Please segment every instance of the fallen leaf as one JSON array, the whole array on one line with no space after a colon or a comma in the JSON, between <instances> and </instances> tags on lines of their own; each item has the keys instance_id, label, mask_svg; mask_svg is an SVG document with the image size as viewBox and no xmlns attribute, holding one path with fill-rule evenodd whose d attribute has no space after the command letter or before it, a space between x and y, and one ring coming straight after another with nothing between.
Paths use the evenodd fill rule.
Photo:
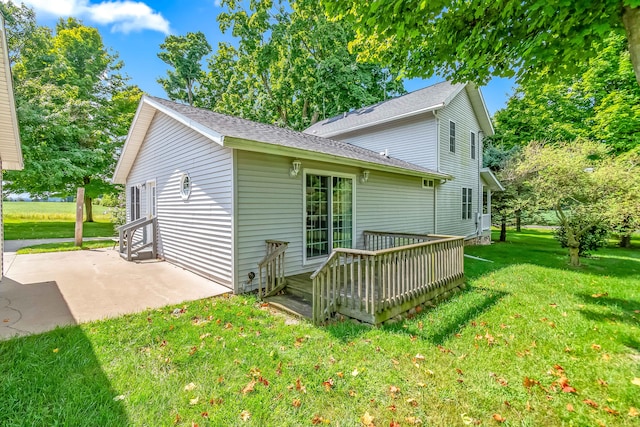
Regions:
<instances>
[{"instance_id":1,"label":"fallen leaf","mask_svg":"<svg viewBox=\"0 0 640 427\"><path fill-rule=\"evenodd\" d=\"M349 395L350 397L354 397L356 396L356 392L353 390L349 390Z\"/></svg>"},{"instance_id":2,"label":"fallen leaf","mask_svg":"<svg viewBox=\"0 0 640 427\"><path fill-rule=\"evenodd\" d=\"M207 418L207 420L209 416L208 412L201 412L201 416L204 418Z\"/></svg>"},{"instance_id":3,"label":"fallen leaf","mask_svg":"<svg viewBox=\"0 0 640 427\"><path fill-rule=\"evenodd\" d=\"M246 422L247 421L251 418L251 414L249 411L245 410L243 410L240 414L240 416L241 420Z\"/></svg>"},{"instance_id":4,"label":"fallen leaf","mask_svg":"<svg viewBox=\"0 0 640 427\"><path fill-rule=\"evenodd\" d=\"M422 424L422 420L419 418L411 416L412 417L407 417L406 416L405 421L411 425L420 425Z\"/></svg>"},{"instance_id":5,"label":"fallen leaf","mask_svg":"<svg viewBox=\"0 0 640 427\"><path fill-rule=\"evenodd\" d=\"M591 296L594 298L596 298L607 297L608 295L609 294L605 292L605 293L592 294Z\"/></svg>"},{"instance_id":6,"label":"fallen leaf","mask_svg":"<svg viewBox=\"0 0 640 427\"><path fill-rule=\"evenodd\" d=\"M226 329L232 329L233 327L232 323L228 322L227 322L224 327Z\"/></svg>"},{"instance_id":7,"label":"fallen leaf","mask_svg":"<svg viewBox=\"0 0 640 427\"><path fill-rule=\"evenodd\" d=\"M337 372L336 374L339 378L343 378L344 377L344 373L342 372Z\"/></svg>"},{"instance_id":8,"label":"fallen leaf","mask_svg":"<svg viewBox=\"0 0 640 427\"><path fill-rule=\"evenodd\" d=\"M414 356L414 360L419 361L423 361L425 360L425 356L424 356L420 354L417 354Z\"/></svg>"},{"instance_id":9,"label":"fallen leaf","mask_svg":"<svg viewBox=\"0 0 640 427\"><path fill-rule=\"evenodd\" d=\"M194 390L197 386L192 382L188 384L184 387L185 392L186 391L189 391Z\"/></svg>"},{"instance_id":10,"label":"fallen leaf","mask_svg":"<svg viewBox=\"0 0 640 427\"><path fill-rule=\"evenodd\" d=\"M400 393L400 389L396 386L395 385L391 385L389 388L389 392L393 394L398 393Z\"/></svg>"},{"instance_id":11,"label":"fallen leaf","mask_svg":"<svg viewBox=\"0 0 640 427\"><path fill-rule=\"evenodd\" d=\"M599 405L595 402L589 399L586 399L582 401L588 405L593 407L594 408L598 408Z\"/></svg>"},{"instance_id":12,"label":"fallen leaf","mask_svg":"<svg viewBox=\"0 0 640 427\"><path fill-rule=\"evenodd\" d=\"M572 404L570 403L569 402L566 406L567 411L572 412L576 411L575 410Z\"/></svg>"},{"instance_id":13,"label":"fallen leaf","mask_svg":"<svg viewBox=\"0 0 640 427\"><path fill-rule=\"evenodd\" d=\"M411 405L411 406L416 407L420 404L415 400L416 399L410 398L405 401Z\"/></svg>"},{"instance_id":14,"label":"fallen leaf","mask_svg":"<svg viewBox=\"0 0 640 427\"><path fill-rule=\"evenodd\" d=\"M612 415L619 415L619 411L617 411L609 407L605 406L604 408L603 406L603 410L608 413Z\"/></svg>"},{"instance_id":15,"label":"fallen leaf","mask_svg":"<svg viewBox=\"0 0 640 427\"><path fill-rule=\"evenodd\" d=\"M628 414L628 416L632 417L636 417L640 416L640 412L637 408L633 407L630 407Z\"/></svg>"},{"instance_id":16,"label":"fallen leaf","mask_svg":"<svg viewBox=\"0 0 640 427\"><path fill-rule=\"evenodd\" d=\"M292 406L297 408L301 406L301 401L298 399L293 399L292 404Z\"/></svg>"},{"instance_id":17,"label":"fallen leaf","mask_svg":"<svg viewBox=\"0 0 640 427\"><path fill-rule=\"evenodd\" d=\"M597 344L592 344L591 348L594 350L599 351L601 350L601 346Z\"/></svg>"},{"instance_id":18,"label":"fallen leaf","mask_svg":"<svg viewBox=\"0 0 640 427\"><path fill-rule=\"evenodd\" d=\"M597 381L599 385L606 387L608 386L608 384L605 380L601 379L598 379Z\"/></svg>"},{"instance_id":19,"label":"fallen leaf","mask_svg":"<svg viewBox=\"0 0 640 427\"><path fill-rule=\"evenodd\" d=\"M57 349L56 347L54 350L53 348L53 353L58 353L59 351L58 347Z\"/></svg>"},{"instance_id":20,"label":"fallen leaf","mask_svg":"<svg viewBox=\"0 0 640 427\"><path fill-rule=\"evenodd\" d=\"M357 368L353 370L351 374L354 378L355 377L359 374L359 370L358 372Z\"/></svg>"},{"instance_id":21,"label":"fallen leaf","mask_svg":"<svg viewBox=\"0 0 640 427\"><path fill-rule=\"evenodd\" d=\"M396 412L397 411L397 407L396 406L392 404L392 406L391 404L388 408L388 410L392 412Z\"/></svg>"},{"instance_id":22,"label":"fallen leaf","mask_svg":"<svg viewBox=\"0 0 640 427\"><path fill-rule=\"evenodd\" d=\"M10 319L6 318L2 320L4 321L2 322L6 323L10 322Z\"/></svg>"},{"instance_id":23,"label":"fallen leaf","mask_svg":"<svg viewBox=\"0 0 640 427\"><path fill-rule=\"evenodd\" d=\"M190 399L189 403L190 405L194 405L198 404L199 400L199 397L195 397L197 398Z\"/></svg>"},{"instance_id":24,"label":"fallen leaf","mask_svg":"<svg viewBox=\"0 0 640 427\"><path fill-rule=\"evenodd\" d=\"M526 405L526 409L529 413L530 412L532 411L532 407L529 400L528 402L527 400Z\"/></svg>"},{"instance_id":25,"label":"fallen leaf","mask_svg":"<svg viewBox=\"0 0 640 427\"><path fill-rule=\"evenodd\" d=\"M537 380L529 378L530 377L525 377L523 381L523 386L528 389L535 385L539 385L540 384Z\"/></svg>"},{"instance_id":26,"label":"fallen leaf","mask_svg":"<svg viewBox=\"0 0 640 427\"><path fill-rule=\"evenodd\" d=\"M400 424L396 421L392 419L390 422L389 427L400 427Z\"/></svg>"},{"instance_id":27,"label":"fallen leaf","mask_svg":"<svg viewBox=\"0 0 640 427\"><path fill-rule=\"evenodd\" d=\"M299 378L297 379L296 380L296 385L295 387L297 391L304 393L306 393L306 387L302 385L302 384Z\"/></svg>"},{"instance_id":28,"label":"fallen leaf","mask_svg":"<svg viewBox=\"0 0 640 427\"><path fill-rule=\"evenodd\" d=\"M362 424L366 426L373 426L374 417L372 416L367 412L365 412L360 419Z\"/></svg>"},{"instance_id":29,"label":"fallen leaf","mask_svg":"<svg viewBox=\"0 0 640 427\"><path fill-rule=\"evenodd\" d=\"M634 385L640 386L640 378L637 378L637 377L633 379L632 378L631 383Z\"/></svg>"},{"instance_id":30,"label":"fallen leaf","mask_svg":"<svg viewBox=\"0 0 640 427\"><path fill-rule=\"evenodd\" d=\"M471 425L473 422L474 421L472 417L467 416L466 413L462 413L464 414L461 414L461 417L463 424L467 425Z\"/></svg>"},{"instance_id":31,"label":"fallen leaf","mask_svg":"<svg viewBox=\"0 0 640 427\"><path fill-rule=\"evenodd\" d=\"M332 388L334 384L334 380L331 378L328 379L321 384L325 387L325 389L328 391Z\"/></svg>"},{"instance_id":32,"label":"fallen leaf","mask_svg":"<svg viewBox=\"0 0 640 427\"><path fill-rule=\"evenodd\" d=\"M553 308L557 308L558 305L555 303L550 304L548 305Z\"/></svg>"},{"instance_id":33,"label":"fallen leaf","mask_svg":"<svg viewBox=\"0 0 640 427\"><path fill-rule=\"evenodd\" d=\"M245 395L249 393L254 391L254 388L256 384L256 382L255 380L251 380L242 390L242 394Z\"/></svg>"},{"instance_id":34,"label":"fallen leaf","mask_svg":"<svg viewBox=\"0 0 640 427\"><path fill-rule=\"evenodd\" d=\"M120 401L125 399L125 395L118 395L113 398L114 401Z\"/></svg>"},{"instance_id":35,"label":"fallen leaf","mask_svg":"<svg viewBox=\"0 0 640 427\"><path fill-rule=\"evenodd\" d=\"M493 419L498 422L501 423L505 422L506 420L506 418L502 417L500 414L496 413L493 414Z\"/></svg>"},{"instance_id":36,"label":"fallen leaf","mask_svg":"<svg viewBox=\"0 0 640 427\"><path fill-rule=\"evenodd\" d=\"M325 422L325 419L322 417L318 415L315 415L311 421L313 425L316 425L321 424Z\"/></svg>"}]
</instances>

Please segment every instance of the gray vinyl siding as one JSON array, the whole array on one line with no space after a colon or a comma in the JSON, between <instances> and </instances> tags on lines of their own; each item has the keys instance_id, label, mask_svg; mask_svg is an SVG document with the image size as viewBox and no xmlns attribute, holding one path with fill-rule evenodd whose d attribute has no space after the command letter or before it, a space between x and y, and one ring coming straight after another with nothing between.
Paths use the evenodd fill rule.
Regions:
<instances>
[{"instance_id":1,"label":"gray vinyl siding","mask_svg":"<svg viewBox=\"0 0 640 427\"><path fill-rule=\"evenodd\" d=\"M362 170L357 168L302 159L302 169L296 178L289 177L292 158L242 151L236 151L237 198L236 213L238 293L250 289L247 279L249 271L258 275L257 264L265 255L265 240L280 240L289 242L286 258L285 270L287 275L313 271L318 265L318 261L303 265L304 217L303 177L305 168L333 173L354 175L356 239L355 247L363 248L362 232L366 230L426 233L434 232L433 189L422 189L421 178L390 174L371 170L368 183L360 183L358 177Z\"/></svg>"},{"instance_id":2,"label":"gray vinyl siding","mask_svg":"<svg viewBox=\"0 0 640 427\"><path fill-rule=\"evenodd\" d=\"M153 119L139 153L127 179L127 218L129 218L130 187L155 179L157 191L157 212L159 235L159 255L169 261L205 276L225 286L232 287L233 251L232 239L233 177L232 170L233 158L231 149L221 147L207 138L170 118L159 111ZM189 173L193 189L188 200L183 200L180 193L180 182L183 173ZM141 217L145 217L147 210L147 200L146 187L141 192Z\"/></svg>"},{"instance_id":3,"label":"gray vinyl siding","mask_svg":"<svg viewBox=\"0 0 640 427\"><path fill-rule=\"evenodd\" d=\"M438 166L437 164L436 121L433 115L429 113L408 119L400 120L366 129L361 131L337 136L333 138L378 152L383 152L387 150L390 157L400 159L424 167L436 170Z\"/></svg>"},{"instance_id":4,"label":"gray vinyl siding","mask_svg":"<svg viewBox=\"0 0 640 427\"><path fill-rule=\"evenodd\" d=\"M437 233L467 236L476 231L475 215L479 210L479 201L482 189L479 176L479 164L482 150L478 133L480 127L466 91L462 90L447 106L438 113L440 140L440 171L454 176L454 179L437 187ZM462 188L471 188L473 200L472 207L472 219L462 219ZM454 153L450 152L449 123L452 119L456 124L456 144ZM471 159L470 144L470 134L473 130L476 135L476 159Z\"/></svg>"},{"instance_id":5,"label":"gray vinyl siding","mask_svg":"<svg viewBox=\"0 0 640 427\"><path fill-rule=\"evenodd\" d=\"M4 272L4 260L3 256L4 250L4 238L3 205L2 197L0 197L0 279L2 279ZM2 194L2 173L3 175L2 168L2 162L0 159L0 194Z\"/></svg>"}]
</instances>

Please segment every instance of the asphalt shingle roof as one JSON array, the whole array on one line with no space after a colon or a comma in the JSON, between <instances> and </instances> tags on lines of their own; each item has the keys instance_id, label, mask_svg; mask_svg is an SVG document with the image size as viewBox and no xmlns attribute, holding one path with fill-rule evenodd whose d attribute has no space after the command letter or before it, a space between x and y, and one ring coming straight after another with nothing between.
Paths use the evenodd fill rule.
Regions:
<instances>
[{"instance_id":1,"label":"asphalt shingle roof","mask_svg":"<svg viewBox=\"0 0 640 427\"><path fill-rule=\"evenodd\" d=\"M331 135L342 133L351 129L395 117L409 114L432 107L436 109L442 107L447 99L464 85L463 83L453 84L451 82L445 81L398 97L383 101L377 104L365 107L321 121L307 128L304 132L318 136Z\"/></svg>"},{"instance_id":2,"label":"asphalt shingle roof","mask_svg":"<svg viewBox=\"0 0 640 427\"><path fill-rule=\"evenodd\" d=\"M297 149L355 160L383 166L398 168L430 175L445 177L442 173L407 162L398 159L386 157L376 152L347 143L296 131L276 126L256 122L178 103L155 97L148 96L149 99L181 115L226 137L231 137Z\"/></svg>"}]
</instances>

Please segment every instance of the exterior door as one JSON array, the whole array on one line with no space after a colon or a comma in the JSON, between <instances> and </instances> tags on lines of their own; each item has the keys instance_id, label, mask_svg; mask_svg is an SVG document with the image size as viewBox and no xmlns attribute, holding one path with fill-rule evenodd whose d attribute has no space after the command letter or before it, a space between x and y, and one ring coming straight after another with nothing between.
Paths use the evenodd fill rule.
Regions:
<instances>
[{"instance_id":1,"label":"exterior door","mask_svg":"<svg viewBox=\"0 0 640 427\"><path fill-rule=\"evenodd\" d=\"M317 174L307 174L305 185L306 211L306 259L310 259L329 255L332 249L338 247L351 248L353 244L353 179L348 177L328 176Z\"/></svg>"},{"instance_id":2,"label":"exterior door","mask_svg":"<svg viewBox=\"0 0 640 427\"><path fill-rule=\"evenodd\" d=\"M156 181L154 180L152 181L147 181L146 186L146 217L149 219L157 215L157 204L156 200L157 198L156 185Z\"/></svg>"}]
</instances>

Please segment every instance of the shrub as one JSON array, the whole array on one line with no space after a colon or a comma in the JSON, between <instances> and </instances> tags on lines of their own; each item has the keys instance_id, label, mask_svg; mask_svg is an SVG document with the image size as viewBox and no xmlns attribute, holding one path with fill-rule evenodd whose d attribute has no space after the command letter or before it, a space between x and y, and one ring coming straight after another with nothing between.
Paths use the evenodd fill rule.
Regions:
<instances>
[{"instance_id":1,"label":"shrub","mask_svg":"<svg viewBox=\"0 0 640 427\"><path fill-rule=\"evenodd\" d=\"M118 199L119 193L117 194L107 194L103 195L102 200L102 205L106 207L114 207L118 206Z\"/></svg>"},{"instance_id":2,"label":"shrub","mask_svg":"<svg viewBox=\"0 0 640 427\"><path fill-rule=\"evenodd\" d=\"M579 256L585 256L598 249L607 245L608 230L604 225L596 224L588 228L579 238ZM563 248L567 248L567 231L565 226L561 224L554 233L554 237L558 240ZM588 224L587 220L583 218L573 218L569 220L569 226L575 229L582 228Z\"/></svg>"}]
</instances>

